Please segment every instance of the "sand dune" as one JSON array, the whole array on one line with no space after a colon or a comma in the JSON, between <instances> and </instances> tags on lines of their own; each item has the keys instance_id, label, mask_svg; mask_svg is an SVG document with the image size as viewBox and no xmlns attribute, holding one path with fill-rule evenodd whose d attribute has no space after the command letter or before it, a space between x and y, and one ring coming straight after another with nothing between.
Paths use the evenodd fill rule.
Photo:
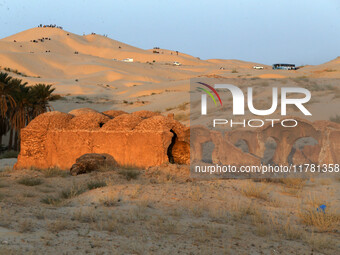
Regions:
<instances>
[{"instance_id":1,"label":"sand dune","mask_svg":"<svg viewBox=\"0 0 340 255\"><path fill-rule=\"evenodd\" d=\"M10 68L22 74L11 72L12 76L22 79L30 84L41 83L53 84L56 88L56 93L75 96L81 95L91 98L104 97L108 100L115 100L115 104L105 106L110 109L124 108L133 110L134 108L163 111L176 105L188 102L189 98L188 94L190 79L195 77L236 78L249 79L253 78L272 79L307 76L315 78L340 78L340 57L318 66L307 66L296 71L272 70L270 66L257 63L238 60L213 59L203 60L175 50L163 49L142 49L99 35L78 35L56 28L33 28L0 40L0 63L1 69ZM128 100L136 103L143 100L144 104L116 104ZM264 70L253 70L254 65L262 65ZM126 58L133 58L133 63L128 63L121 61ZM173 66L174 61L180 62L182 66ZM73 107L72 103L69 107Z\"/></svg>"},{"instance_id":2,"label":"sand dune","mask_svg":"<svg viewBox=\"0 0 340 255\"><path fill-rule=\"evenodd\" d=\"M311 76L317 78L339 78L340 74L340 57L338 57L335 59L320 65L316 66L309 66L305 68L305 70L311 72Z\"/></svg>"}]
</instances>

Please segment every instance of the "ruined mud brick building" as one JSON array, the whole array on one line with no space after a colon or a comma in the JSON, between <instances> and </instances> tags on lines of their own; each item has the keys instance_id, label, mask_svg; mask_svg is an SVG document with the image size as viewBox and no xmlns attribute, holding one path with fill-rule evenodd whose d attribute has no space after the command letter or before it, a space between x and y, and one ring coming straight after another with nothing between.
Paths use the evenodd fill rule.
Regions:
<instances>
[{"instance_id":1,"label":"ruined mud brick building","mask_svg":"<svg viewBox=\"0 0 340 255\"><path fill-rule=\"evenodd\" d=\"M62 169L69 169L81 155L88 153L106 153L112 155L119 165L132 166L143 168L160 165L166 162L189 164L189 130L171 117L166 117L154 112L146 111L141 111L128 114L122 111L107 111L102 113L89 109L79 109L66 113L54 111L40 115L32 121L21 132L21 149L16 168L25 168L32 167L41 168L58 167ZM175 153L176 149L184 153Z\"/></svg>"}]
</instances>

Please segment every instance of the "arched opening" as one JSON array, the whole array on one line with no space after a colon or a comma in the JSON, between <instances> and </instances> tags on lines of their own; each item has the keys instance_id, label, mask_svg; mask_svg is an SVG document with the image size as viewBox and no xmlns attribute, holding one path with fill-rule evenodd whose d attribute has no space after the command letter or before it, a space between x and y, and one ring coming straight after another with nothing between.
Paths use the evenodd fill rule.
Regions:
<instances>
[{"instance_id":1,"label":"arched opening","mask_svg":"<svg viewBox=\"0 0 340 255\"><path fill-rule=\"evenodd\" d=\"M212 156L213 151L215 146L213 142L209 141L210 142L206 142L202 144L202 161L206 163L213 163Z\"/></svg>"},{"instance_id":2,"label":"arched opening","mask_svg":"<svg viewBox=\"0 0 340 255\"><path fill-rule=\"evenodd\" d=\"M288 156L287 160L289 164L293 164L294 163L293 160L294 155L298 149L300 151L302 155L305 159L310 161L308 155L305 155L303 151L304 147L308 145L309 146L314 146L318 144L318 142L315 138L311 137L301 137L295 141L293 145L290 153ZM315 163L313 162L307 162L310 163Z\"/></svg>"},{"instance_id":3,"label":"arched opening","mask_svg":"<svg viewBox=\"0 0 340 255\"><path fill-rule=\"evenodd\" d=\"M190 160L190 146L187 142L179 140L177 134L172 130L169 131L173 134L171 141L171 142L167 150L167 155L170 163L173 164L189 164Z\"/></svg>"},{"instance_id":4,"label":"arched opening","mask_svg":"<svg viewBox=\"0 0 340 255\"><path fill-rule=\"evenodd\" d=\"M270 165L274 164L273 159L277 147L277 143L274 138L270 137L269 136L266 140L265 145L265 149L261 162L264 164L270 164Z\"/></svg>"},{"instance_id":5,"label":"arched opening","mask_svg":"<svg viewBox=\"0 0 340 255\"><path fill-rule=\"evenodd\" d=\"M172 152L173 147L176 141L177 135L171 128L170 132L173 133L173 138L172 136L171 142L167 150L167 155L170 163L172 164L176 163L175 162Z\"/></svg>"},{"instance_id":6,"label":"arched opening","mask_svg":"<svg viewBox=\"0 0 340 255\"><path fill-rule=\"evenodd\" d=\"M245 140L241 139L239 139L234 145L238 148L239 148L245 153L249 153L249 148L248 144Z\"/></svg>"}]
</instances>

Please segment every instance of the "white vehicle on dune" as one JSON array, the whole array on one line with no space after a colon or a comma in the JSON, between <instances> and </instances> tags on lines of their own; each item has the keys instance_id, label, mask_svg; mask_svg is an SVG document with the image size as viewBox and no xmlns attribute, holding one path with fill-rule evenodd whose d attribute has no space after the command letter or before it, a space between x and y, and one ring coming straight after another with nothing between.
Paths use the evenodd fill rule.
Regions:
<instances>
[{"instance_id":1,"label":"white vehicle on dune","mask_svg":"<svg viewBox=\"0 0 340 255\"><path fill-rule=\"evenodd\" d=\"M177 66L181 66L181 63L176 61L172 63L174 64L172 65Z\"/></svg>"},{"instance_id":2,"label":"white vehicle on dune","mask_svg":"<svg viewBox=\"0 0 340 255\"><path fill-rule=\"evenodd\" d=\"M127 58L125 59L121 60L124 62L133 62L133 58Z\"/></svg>"},{"instance_id":3,"label":"white vehicle on dune","mask_svg":"<svg viewBox=\"0 0 340 255\"><path fill-rule=\"evenodd\" d=\"M263 68L265 67L256 65L252 67L254 68L252 69L260 70L265 69Z\"/></svg>"}]
</instances>

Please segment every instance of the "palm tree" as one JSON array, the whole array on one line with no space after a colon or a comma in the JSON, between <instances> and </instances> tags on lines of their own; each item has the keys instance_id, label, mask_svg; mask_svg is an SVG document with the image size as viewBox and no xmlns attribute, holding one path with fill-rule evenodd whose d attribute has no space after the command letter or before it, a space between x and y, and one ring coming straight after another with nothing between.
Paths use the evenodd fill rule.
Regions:
<instances>
[{"instance_id":1,"label":"palm tree","mask_svg":"<svg viewBox=\"0 0 340 255\"><path fill-rule=\"evenodd\" d=\"M1 115L3 118L5 117L9 107L14 107L16 103L15 102L15 101L11 95L12 93L12 87L13 89L11 82L13 80L12 77L11 77L7 75L9 74L0 72L0 111Z\"/></svg>"},{"instance_id":2,"label":"palm tree","mask_svg":"<svg viewBox=\"0 0 340 255\"><path fill-rule=\"evenodd\" d=\"M2 145L2 136L5 135L8 131L10 127L8 116L7 116L9 109L13 108L16 104L16 103L12 95L13 90L12 83L13 78L7 75L9 74L0 72L0 145Z\"/></svg>"},{"instance_id":3,"label":"palm tree","mask_svg":"<svg viewBox=\"0 0 340 255\"><path fill-rule=\"evenodd\" d=\"M8 149L12 149L13 143L13 132L15 132L14 143L14 149L18 149L18 144L20 137L20 130L26 126L30 121L40 114L52 110L52 107L48 103L58 97L52 95L55 89L51 85L39 84L29 87L26 82L24 83L19 79L14 79L7 74L0 72L0 144L1 146L2 136L3 135L10 131Z\"/></svg>"},{"instance_id":4,"label":"palm tree","mask_svg":"<svg viewBox=\"0 0 340 255\"><path fill-rule=\"evenodd\" d=\"M21 84L20 82L14 86L18 89L13 89L15 92L14 96L17 106L13 109L13 113L11 117L11 123L15 130L15 136L14 149L18 149L20 142L20 130L26 126L29 122L39 115L48 111L51 111L52 109L48 102L53 100L54 96L52 94L55 89L51 85L39 84L30 87L26 87L27 83Z\"/></svg>"},{"instance_id":5,"label":"palm tree","mask_svg":"<svg viewBox=\"0 0 340 255\"><path fill-rule=\"evenodd\" d=\"M48 111L52 111L54 108L50 106L48 102L53 100L54 96L52 94L56 88L52 88L52 85L41 84L37 84L31 87L30 86L29 94L30 102L32 107L31 109L30 116L28 116L32 119L39 115Z\"/></svg>"},{"instance_id":6,"label":"palm tree","mask_svg":"<svg viewBox=\"0 0 340 255\"><path fill-rule=\"evenodd\" d=\"M20 137L20 130L26 126L30 122L29 115L30 103L29 92L30 88L26 87L27 83L22 83L21 84L22 80L12 79L12 97L15 99L16 105L15 107L11 108L9 116L11 127L9 149L12 149L13 129L15 130L15 134L14 149L17 149L19 137Z\"/></svg>"},{"instance_id":7,"label":"palm tree","mask_svg":"<svg viewBox=\"0 0 340 255\"><path fill-rule=\"evenodd\" d=\"M2 136L6 134L9 130L10 128L10 124L8 118L5 118L0 115L0 147L2 147Z\"/></svg>"}]
</instances>

